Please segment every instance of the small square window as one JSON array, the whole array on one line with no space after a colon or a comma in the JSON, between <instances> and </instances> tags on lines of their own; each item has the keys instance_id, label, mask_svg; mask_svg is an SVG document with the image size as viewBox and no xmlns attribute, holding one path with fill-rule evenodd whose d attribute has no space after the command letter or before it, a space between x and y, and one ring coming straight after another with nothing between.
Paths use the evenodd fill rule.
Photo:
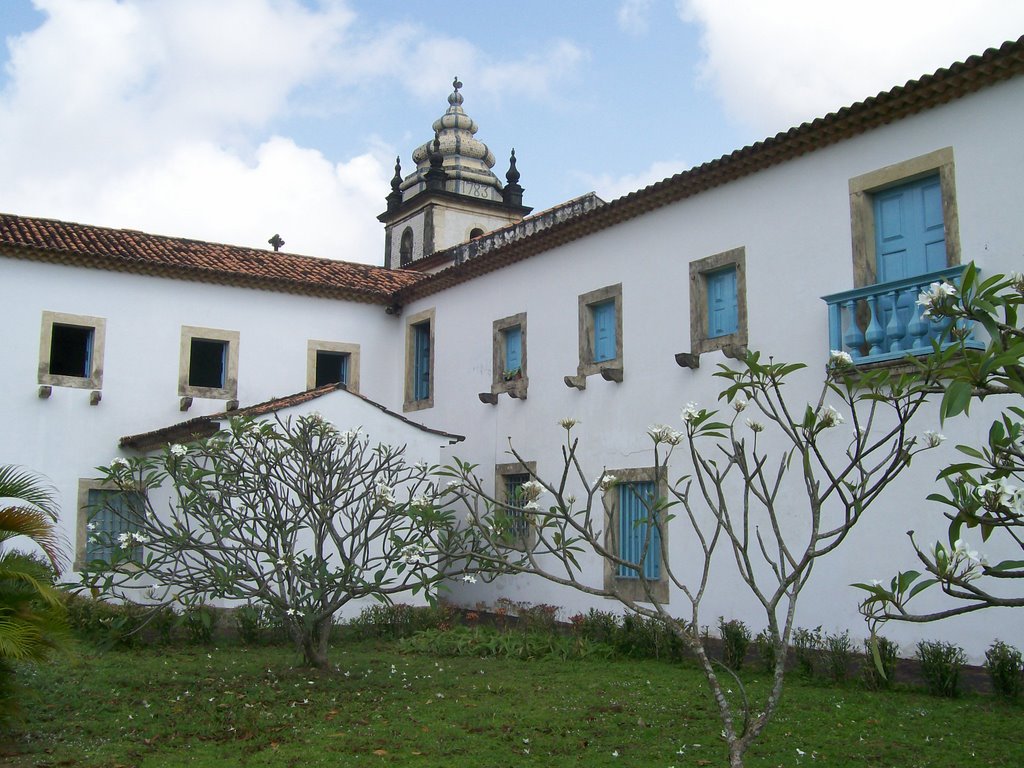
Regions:
<instances>
[{"instance_id":1,"label":"small square window","mask_svg":"<svg viewBox=\"0 0 1024 768\"><path fill-rule=\"evenodd\" d=\"M406 352L406 374L404 411L412 411L433 407L434 324L434 310L430 309L412 316L407 320Z\"/></svg>"},{"instance_id":2,"label":"small square window","mask_svg":"<svg viewBox=\"0 0 1024 768\"><path fill-rule=\"evenodd\" d=\"M182 326L178 391L180 395L216 399L235 399L237 394L239 332L188 326Z\"/></svg>"},{"instance_id":3,"label":"small square window","mask_svg":"<svg viewBox=\"0 0 1024 768\"><path fill-rule=\"evenodd\" d=\"M646 602L653 600L664 604L669 601L668 558L668 529L658 507L658 499L663 499L667 492L664 467L659 474L654 467L606 470L619 480L605 490L603 496L607 522L606 547L617 559L605 562L605 587L631 600Z\"/></svg>"},{"instance_id":4,"label":"small square window","mask_svg":"<svg viewBox=\"0 0 1024 768\"><path fill-rule=\"evenodd\" d=\"M579 360L577 375L583 377L599 373L604 369L622 368L623 355L622 332L622 290L621 283L579 295Z\"/></svg>"},{"instance_id":5,"label":"small square window","mask_svg":"<svg viewBox=\"0 0 1024 768\"><path fill-rule=\"evenodd\" d=\"M98 560L109 562L119 545L117 536L138 530L144 518L145 510L145 498L142 492L118 489L110 486L104 480L80 480L78 499L78 537L75 566L80 569L88 563ZM133 548L130 554L134 559L141 559L144 550L141 545Z\"/></svg>"},{"instance_id":6,"label":"small square window","mask_svg":"<svg viewBox=\"0 0 1024 768\"><path fill-rule=\"evenodd\" d=\"M39 374L38 380L40 384L78 388L100 389L102 385L102 366L104 342L105 320L100 318L44 311L42 319Z\"/></svg>"},{"instance_id":7,"label":"small square window","mask_svg":"<svg viewBox=\"0 0 1024 768\"><path fill-rule=\"evenodd\" d=\"M317 340L310 340L307 344L307 365L306 388L311 389L329 384L343 384L348 391L359 392L360 345L356 344Z\"/></svg>"},{"instance_id":8,"label":"small square window","mask_svg":"<svg viewBox=\"0 0 1024 768\"><path fill-rule=\"evenodd\" d=\"M224 388L228 345L225 341L194 338L191 340L188 382L190 387Z\"/></svg>"},{"instance_id":9,"label":"small square window","mask_svg":"<svg viewBox=\"0 0 1024 768\"><path fill-rule=\"evenodd\" d=\"M492 380L491 394L508 392L519 398L525 397L527 386L527 336L526 313L521 313L494 321L492 332L493 343Z\"/></svg>"},{"instance_id":10,"label":"small square window","mask_svg":"<svg viewBox=\"0 0 1024 768\"><path fill-rule=\"evenodd\" d=\"M745 347L747 343L747 313L745 297L745 249L741 247L691 262L689 266L690 290L690 320L691 354L697 354L734 347Z\"/></svg>"}]
</instances>

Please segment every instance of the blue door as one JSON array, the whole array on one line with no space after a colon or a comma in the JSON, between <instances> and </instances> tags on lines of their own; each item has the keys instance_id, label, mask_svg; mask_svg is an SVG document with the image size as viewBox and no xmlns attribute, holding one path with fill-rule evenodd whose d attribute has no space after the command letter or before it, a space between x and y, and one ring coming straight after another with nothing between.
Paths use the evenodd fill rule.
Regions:
<instances>
[{"instance_id":1,"label":"blue door","mask_svg":"<svg viewBox=\"0 0 1024 768\"><path fill-rule=\"evenodd\" d=\"M877 282L882 283L894 281L945 268L947 263L940 183L938 174L884 190L874 195Z\"/></svg>"},{"instance_id":2,"label":"blue door","mask_svg":"<svg viewBox=\"0 0 1024 768\"><path fill-rule=\"evenodd\" d=\"M617 355L616 322L615 301L610 300L591 306L594 330L593 351L593 362L602 362L615 359Z\"/></svg>"},{"instance_id":3,"label":"blue door","mask_svg":"<svg viewBox=\"0 0 1024 768\"><path fill-rule=\"evenodd\" d=\"M738 328L738 308L737 295L736 268L732 266L706 275L708 315L708 338L715 338L735 333Z\"/></svg>"}]
</instances>

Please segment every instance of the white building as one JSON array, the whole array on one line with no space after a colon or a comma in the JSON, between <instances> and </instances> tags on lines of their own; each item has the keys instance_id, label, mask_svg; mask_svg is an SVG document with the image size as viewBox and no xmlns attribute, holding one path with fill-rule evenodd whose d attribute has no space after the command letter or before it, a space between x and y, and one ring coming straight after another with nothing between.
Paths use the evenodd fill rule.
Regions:
<instances>
[{"instance_id":1,"label":"white building","mask_svg":"<svg viewBox=\"0 0 1024 768\"><path fill-rule=\"evenodd\" d=\"M382 268L10 215L0 215L1 294L7 318L0 459L44 472L63 494L65 532L84 554L84 502L98 466L120 451L141 450L211 428L209 416L280 398L262 408L300 408L315 384L340 380L384 409L348 392L319 390L316 408L339 424L361 425L377 438L411 443L418 459L471 461L498 484L523 470L509 463L508 438L543 477L561 469L561 417L579 418L584 462L594 471L644 470L652 464L648 425L672 422L688 400L714 407L721 385L715 367L747 348L811 366L794 391L816 392L831 347L863 347L846 315L857 294L837 300L832 314L821 297L884 283L916 295L916 286L973 259L986 274L1020 269L1024 228L1016 202L1024 165L1024 37L606 204L590 194L529 217L513 161L503 185L492 172L493 154L477 138L457 84L434 136L412 154L417 166L404 180L398 167L384 214L386 245ZM925 540L945 536L943 520L924 496L949 451L926 454L871 510L842 548L818 565L797 617L798 625L864 632L851 582L887 577L914 560L904 531L915 528ZM1024 630L1021 612L991 610L984 618L887 629L900 642L939 637L961 643L976 659L996 636L1013 642ZM564 614L612 606L534 578L517 576L485 584L452 586L454 599L467 605L503 598L564 606ZM708 622L721 614L764 625L723 564L704 605ZM948 444L981 441L989 423L980 409L974 419L947 424ZM672 523L663 557L686 562L688 542ZM600 585L603 565L592 562L587 575ZM937 428L926 414L919 429Z\"/></svg>"}]
</instances>

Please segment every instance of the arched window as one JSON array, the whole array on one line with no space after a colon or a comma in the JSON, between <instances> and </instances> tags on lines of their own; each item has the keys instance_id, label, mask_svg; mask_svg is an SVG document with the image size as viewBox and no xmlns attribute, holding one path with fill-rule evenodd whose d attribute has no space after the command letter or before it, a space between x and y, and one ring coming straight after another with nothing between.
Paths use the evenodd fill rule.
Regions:
<instances>
[{"instance_id":1,"label":"arched window","mask_svg":"<svg viewBox=\"0 0 1024 768\"><path fill-rule=\"evenodd\" d=\"M406 227L401 236L400 251L400 266L406 266L412 261L413 247L413 241L414 237L411 227Z\"/></svg>"},{"instance_id":2,"label":"arched window","mask_svg":"<svg viewBox=\"0 0 1024 768\"><path fill-rule=\"evenodd\" d=\"M469 239L474 239L483 235L484 231L482 228L476 227L470 231Z\"/></svg>"}]
</instances>

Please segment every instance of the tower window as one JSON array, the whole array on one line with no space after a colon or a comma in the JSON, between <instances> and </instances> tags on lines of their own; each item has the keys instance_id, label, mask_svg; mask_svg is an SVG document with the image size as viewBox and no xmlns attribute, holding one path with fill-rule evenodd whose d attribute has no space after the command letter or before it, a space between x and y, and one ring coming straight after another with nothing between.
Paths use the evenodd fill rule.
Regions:
<instances>
[{"instance_id":1,"label":"tower window","mask_svg":"<svg viewBox=\"0 0 1024 768\"><path fill-rule=\"evenodd\" d=\"M79 388L100 389L102 385L105 321L101 318L44 311L42 315L38 382L44 385Z\"/></svg>"},{"instance_id":2,"label":"tower window","mask_svg":"<svg viewBox=\"0 0 1024 768\"><path fill-rule=\"evenodd\" d=\"M182 326L178 390L179 395L230 400L237 396L239 332L234 331Z\"/></svg>"},{"instance_id":3,"label":"tower window","mask_svg":"<svg viewBox=\"0 0 1024 768\"><path fill-rule=\"evenodd\" d=\"M191 341L188 382L193 387L223 388L225 379L226 358L228 343L224 341L194 338Z\"/></svg>"},{"instance_id":4,"label":"tower window","mask_svg":"<svg viewBox=\"0 0 1024 768\"><path fill-rule=\"evenodd\" d=\"M349 357L346 353L318 350L316 356L315 386L319 387L328 384L347 384L348 379Z\"/></svg>"},{"instance_id":5,"label":"tower window","mask_svg":"<svg viewBox=\"0 0 1024 768\"><path fill-rule=\"evenodd\" d=\"M94 330L92 327L72 325L54 324L52 330L49 363L50 374L84 378L88 377L91 366Z\"/></svg>"},{"instance_id":6,"label":"tower window","mask_svg":"<svg viewBox=\"0 0 1024 768\"><path fill-rule=\"evenodd\" d=\"M400 244L400 262L401 266L406 266L412 261L413 255L413 246L414 236L411 227L406 227L402 234Z\"/></svg>"},{"instance_id":7,"label":"tower window","mask_svg":"<svg viewBox=\"0 0 1024 768\"><path fill-rule=\"evenodd\" d=\"M483 228L475 227L470 232L470 239L474 239L482 236L485 234Z\"/></svg>"}]
</instances>

